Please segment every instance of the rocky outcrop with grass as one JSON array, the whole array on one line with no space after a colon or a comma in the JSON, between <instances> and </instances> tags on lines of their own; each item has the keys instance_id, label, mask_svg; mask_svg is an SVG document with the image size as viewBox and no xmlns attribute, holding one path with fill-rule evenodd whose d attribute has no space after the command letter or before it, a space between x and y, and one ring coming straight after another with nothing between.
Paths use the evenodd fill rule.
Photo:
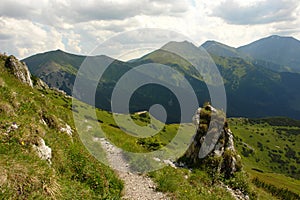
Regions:
<instances>
[{"instance_id":1,"label":"rocky outcrop with grass","mask_svg":"<svg viewBox=\"0 0 300 200\"><path fill-rule=\"evenodd\" d=\"M12 55L7 57L1 54L2 58L5 58L5 66L17 79L31 87L35 87L41 89L47 89L48 87L48 85L43 81L39 78L32 75L29 70L27 66L24 62L19 61L17 58ZM1 86L1 82L0 80L0 84Z\"/></svg>"},{"instance_id":2,"label":"rocky outcrop with grass","mask_svg":"<svg viewBox=\"0 0 300 200\"><path fill-rule=\"evenodd\" d=\"M25 63L24 62L20 62L18 59L11 55L11 56L8 57L5 62L5 67L9 69L21 82L25 83L31 87L33 87L33 83L31 77L31 75Z\"/></svg>"},{"instance_id":3,"label":"rocky outcrop with grass","mask_svg":"<svg viewBox=\"0 0 300 200\"><path fill-rule=\"evenodd\" d=\"M49 164L51 164L52 152L51 148L45 144L45 143L44 139L40 138L39 138L33 146L33 147L36 151L38 155L42 160L46 160Z\"/></svg>"},{"instance_id":4,"label":"rocky outcrop with grass","mask_svg":"<svg viewBox=\"0 0 300 200\"><path fill-rule=\"evenodd\" d=\"M123 183L110 168L100 163L86 150L79 137L78 133L74 127L72 108L72 101L63 94L55 90L51 89L38 78L31 76L25 64L19 61L13 56L8 56L0 53L0 199L120 199L123 187Z\"/></svg>"},{"instance_id":5,"label":"rocky outcrop with grass","mask_svg":"<svg viewBox=\"0 0 300 200\"><path fill-rule=\"evenodd\" d=\"M237 153L235 149L234 144L233 135L227 124L225 115L223 112L216 109L207 103L203 108L199 108L196 112L194 118L194 122L197 128L196 134L195 134L191 143L188 149L183 157L179 159L180 162L184 162L187 165L193 167L205 167L215 175L220 174L224 175L225 178L229 178L236 172L241 170L241 164L240 157Z\"/></svg>"}]
</instances>

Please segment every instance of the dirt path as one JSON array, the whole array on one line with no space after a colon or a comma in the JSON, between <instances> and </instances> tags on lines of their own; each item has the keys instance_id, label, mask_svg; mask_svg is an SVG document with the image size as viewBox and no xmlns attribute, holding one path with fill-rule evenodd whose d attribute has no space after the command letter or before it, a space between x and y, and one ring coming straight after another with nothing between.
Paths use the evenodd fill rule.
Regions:
<instances>
[{"instance_id":1,"label":"dirt path","mask_svg":"<svg viewBox=\"0 0 300 200\"><path fill-rule=\"evenodd\" d=\"M169 199L166 194L156 191L156 186L154 182L148 177L144 175L140 175L130 172L130 166L123 157L121 149L115 147L111 144L104 138L99 138L100 143L107 153L107 157L108 161L112 167L116 170L119 176L124 182L125 189L124 192L125 193L122 199L135 200L162 200Z\"/></svg>"}]
</instances>

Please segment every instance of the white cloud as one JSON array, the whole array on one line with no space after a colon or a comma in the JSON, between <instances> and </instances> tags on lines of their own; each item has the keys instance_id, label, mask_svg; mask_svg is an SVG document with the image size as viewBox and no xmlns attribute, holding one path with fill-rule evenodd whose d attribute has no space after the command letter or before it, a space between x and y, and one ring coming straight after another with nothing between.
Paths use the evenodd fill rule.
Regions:
<instances>
[{"instance_id":1,"label":"white cloud","mask_svg":"<svg viewBox=\"0 0 300 200\"><path fill-rule=\"evenodd\" d=\"M232 0L226 0L220 4L212 10L212 15L219 17L223 19L227 22L233 24L265 24L277 22L294 20L295 18L294 13L299 4L298 0L268 0L252 2L253 3L244 5L240 3L242 1Z\"/></svg>"},{"instance_id":2,"label":"white cloud","mask_svg":"<svg viewBox=\"0 0 300 200\"><path fill-rule=\"evenodd\" d=\"M1 47L1 51L6 51L10 54L13 54L21 58L39 52L47 50L53 48L59 48L64 49L64 44L62 43L61 36L53 27L48 27L33 23L27 20L21 20L17 19L0 17L0 25L1 23L0 35L2 34L9 35L9 39L2 40Z\"/></svg>"},{"instance_id":3,"label":"white cloud","mask_svg":"<svg viewBox=\"0 0 300 200\"><path fill-rule=\"evenodd\" d=\"M1 52L5 51L10 54L14 54L18 57L22 58L33 54L58 48L73 53L87 54L91 51L101 42L121 32L144 28L160 28L175 31L185 35L198 45L208 40L213 39L232 46L240 46L259 38L274 34L289 35L300 38L300 10L297 0L216 0L212 1L190 0L142 0L138 1L132 0L87 0L83 1L75 0L26 0L20 1L2 0L0 10L0 30ZM154 38L152 44L147 44L145 48L155 47L159 44ZM124 52L124 55L134 55L129 52ZM130 41L135 42L138 37Z\"/></svg>"}]
</instances>

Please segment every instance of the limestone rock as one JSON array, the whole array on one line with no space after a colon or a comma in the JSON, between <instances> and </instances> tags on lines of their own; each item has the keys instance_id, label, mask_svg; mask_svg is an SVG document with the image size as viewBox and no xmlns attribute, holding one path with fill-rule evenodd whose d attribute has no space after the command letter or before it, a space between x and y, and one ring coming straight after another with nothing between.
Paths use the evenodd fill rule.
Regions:
<instances>
[{"instance_id":1,"label":"limestone rock","mask_svg":"<svg viewBox=\"0 0 300 200\"><path fill-rule=\"evenodd\" d=\"M188 149L183 157L179 159L179 162L184 162L187 166L191 166L195 167L203 165L207 165L210 167L215 167L217 173L224 173L225 177L229 178L235 172L241 170L240 158L236 151L234 147L234 142L233 135L227 124L225 114L221 111L214 108L210 105L207 105L203 108L199 108L196 112L193 118L194 123L197 129L195 134Z\"/></svg>"},{"instance_id":2,"label":"limestone rock","mask_svg":"<svg viewBox=\"0 0 300 200\"><path fill-rule=\"evenodd\" d=\"M175 164L170 160L163 160L163 161L165 164L170 166L171 167L176 169L177 168Z\"/></svg>"},{"instance_id":3,"label":"limestone rock","mask_svg":"<svg viewBox=\"0 0 300 200\"><path fill-rule=\"evenodd\" d=\"M73 131L71 127L67 124L66 123L66 127L64 127L60 128L60 131L63 132L67 133L69 136L72 136Z\"/></svg>"},{"instance_id":4,"label":"limestone rock","mask_svg":"<svg viewBox=\"0 0 300 200\"><path fill-rule=\"evenodd\" d=\"M13 122L9 128L8 126L7 132L6 130L7 134L11 132L12 131L17 130L19 127L16 122Z\"/></svg>"},{"instance_id":5,"label":"limestone rock","mask_svg":"<svg viewBox=\"0 0 300 200\"><path fill-rule=\"evenodd\" d=\"M35 87L42 89L48 89L49 87L44 81L38 78L37 79L35 85Z\"/></svg>"},{"instance_id":6,"label":"limestone rock","mask_svg":"<svg viewBox=\"0 0 300 200\"><path fill-rule=\"evenodd\" d=\"M9 69L20 81L30 86L31 87L33 87L33 83L31 79L31 75L25 63L24 62L20 62L18 59L13 56L9 56L6 60L5 65L5 67Z\"/></svg>"},{"instance_id":7,"label":"limestone rock","mask_svg":"<svg viewBox=\"0 0 300 200\"><path fill-rule=\"evenodd\" d=\"M36 144L33 145L33 147L36 151L40 159L48 161L49 164L51 164L52 152L51 148L45 144L45 141L41 138L40 137Z\"/></svg>"}]
</instances>

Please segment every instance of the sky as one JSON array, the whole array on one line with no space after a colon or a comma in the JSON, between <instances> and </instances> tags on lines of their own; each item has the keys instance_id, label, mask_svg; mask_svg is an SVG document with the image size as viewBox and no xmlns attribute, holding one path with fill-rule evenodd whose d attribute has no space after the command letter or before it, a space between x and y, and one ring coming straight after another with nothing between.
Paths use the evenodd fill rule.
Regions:
<instances>
[{"instance_id":1,"label":"sky","mask_svg":"<svg viewBox=\"0 0 300 200\"><path fill-rule=\"evenodd\" d=\"M151 28L167 30L180 33L199 45L208 40L215 40L233 47L245 45L258 39L272 35L290 36L300 39L300 5L298 0L215 0L211 1L197 0L87 0L24 0L20 1L14 0L1 0L0 15L0 53L12 54L21 59L37 53L59 49L72 53L88 55L94 50L96 46L116 35L143 28ZM138 56L134 53L131 57Z\"/></svg>"}]
</instances>

